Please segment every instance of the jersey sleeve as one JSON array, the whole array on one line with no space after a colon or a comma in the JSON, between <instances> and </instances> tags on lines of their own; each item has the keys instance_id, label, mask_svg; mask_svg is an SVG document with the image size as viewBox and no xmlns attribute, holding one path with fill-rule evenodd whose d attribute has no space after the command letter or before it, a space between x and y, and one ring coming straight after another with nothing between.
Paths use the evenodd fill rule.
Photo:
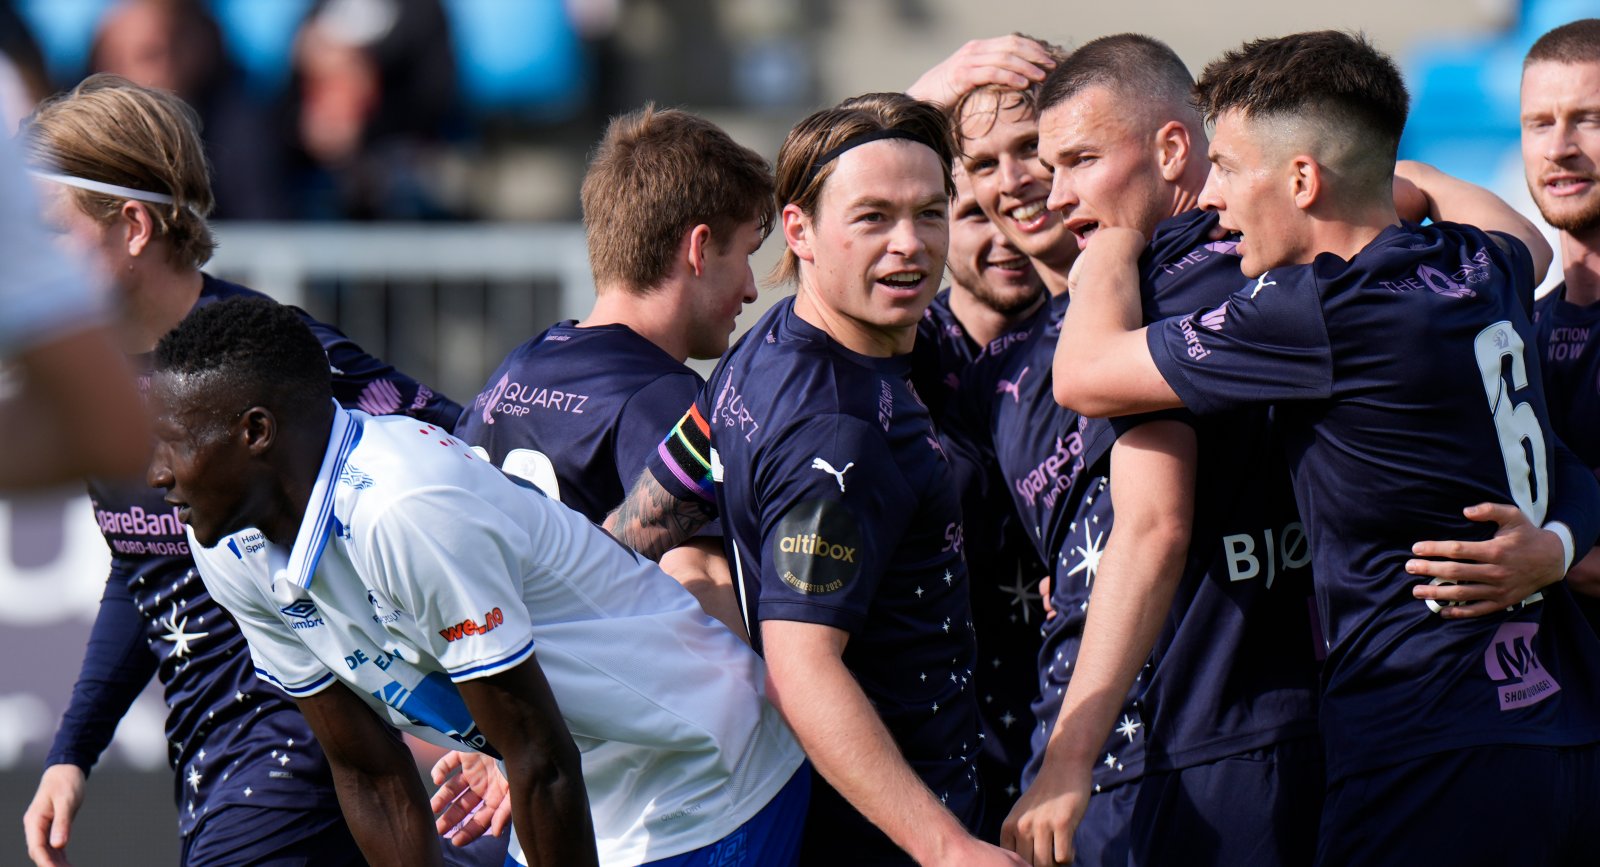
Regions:
<instances>
[{"instance_id":1,"label":"jersey sleeve","mask_svg":"<svg viewBox=\"0 0 1600 867\"><path fill-rule=\"evenodd\" d=\"M1333 390L1332 349L1317 283L1310 267L1302 266L1265 274L1220 305L1151 324L1147 331L1148 348L1158 369L1188 409L1203 415L1254 404L1328 398Z\"/></svg>"},{"instance_id":2,"label":"jersey sleeve","mask_svg":"<svg viewBox=\"0 0 1600 867\"><path fill-rule=\"evenodd\" d=\"M613 453L619 476L628 487L647 466L663 440L676 430L683 416L685 408L694 405L701 387L700 379L691 372L665 374L633 394L624 404L617 416L614 427Z\"/></svg>"},{"instance_id":3,"label":"jersey sleeve","mask_svg":"<svg viewBox=\"0 0 1600 867\"><path fill-rule=\"evenodd\" d=\"M1600 538L1600 486L1593 472L1558 438L1553 437L1554 450L1552 480L1553 497L1547 513L1547 528L1550 522L1558 522L1566 526L1573 548L1571 564L1581 560L1594 546Z\"/></svg>"},{"instance_id":4,"label":"jersey sleeve","mask_svg":"<svg viewBox=\"0 0 1600 867\"><path fill-rule=\"evenodd\" d=\"M332 326L313 319L302 311L298 311L322 344L328 356L335 398L346 408L358 409L372 415L404 414L452 431L462 414L462 407L383 361L368 354L351 339Z\"/></svg>"},{"instance_id":5,"label":"jersey sleeve","mask_svg":"<svg viewBox=\"0 0 1600 867\"><path fill-rule=\"evenodd\" d=\"M917 509L917 498L902 478L882 433L866 422L850 416L829 414L811 417L790 429L765 450L755 482L761 539L759 619L804 621L836 627L853 633L864 624L879 581Z\"/></svg>"},{"instance_id":6,"label":"jersey sleeve","mask_svg":"<svg viewBox=\"0 0 1600 867\"><path fill-rule=\"evenodd\" d=\"M1538 283L1534 278L1534 267L1531 253L1522 240L1505 232L1492 231L1487 233L1501 248L1506 254L1510 283L1515 289L1519 302L1530 319L1534 319L1535 291Z\"/></svg>"},{"instance_id":7,"label":"jersey sleeve","mask_svg":"<svg viewBox=\"0 0 1600 867\"><path fill-rule=\"evenodd\" d=\"M143 641L144 623L115 560L91 631L82 666L45 764L72 764L88 771L110 743L119 722L157 670L158 660Z\"/></svg>"},{"instance_id":8,"label":"jersey sleeve","mask_svg":"<svg viewBox=\"0 0 1600 867\"><path fill-rule=\"evenodd\" d=\"M706 392L703 387L699 394L656 446L654 453L647 456L646 470L664 489L680 500L695 501L715 506L715 457L711 442ZM626 488L631 489L634 480L624 476Z\"/></svg>"},{"instance_id":9,"label":"jersey sleeve","mask_svg":"<svg viewBox=\"0 0 1600 867\"><path fill-rule=\"evenodd\" d=\"M249 586L247 576L232 575L226 564L226 546L204 550L190 533L189 541L200 576L212 598L232 615L248 645L256 677L278 687L291 696L301 698L318 693L334 683L335 675L298 638L280 616L273 603L263 592Z\"/></svg>"},{"instance_id":10,"label":"jersey sleeve","mask_svg":"<svg viewBox=\"0 0 1600 867\"><path fill-rule=\"evenodd\" d=\"M514 552L526 542L528 531L463 487L427 487L392 501L370 522L364 553L373 582L414 618L430 645L425 649L455 682L493 675L514 667L534 654L532 622L520 591L524 570Z\"/></svg>"}]
</instances>

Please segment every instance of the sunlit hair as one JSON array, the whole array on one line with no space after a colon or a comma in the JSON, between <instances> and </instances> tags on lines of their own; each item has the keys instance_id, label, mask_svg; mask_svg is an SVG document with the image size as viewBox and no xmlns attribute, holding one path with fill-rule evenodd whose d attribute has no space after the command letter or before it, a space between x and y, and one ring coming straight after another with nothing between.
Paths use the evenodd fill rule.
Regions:
<instances>
[{"instance_id":1,"label":"sunlit hair","mask_svg":"<svg viewBox=\"0 0 1600 867\"><path fill-rule=\"evenodd\" d=\"M1600 62L1600 19L1586 18L1565 24L1542 35L1530 48L1524 62L1524 68L1537 62L1551 62L1569 64Z\"/></svg>"},{"instance_id":2,"label":"sunlit hair","mask_svg":"<svg viewBox=\"0 0 1600 867\"><path fill-rule=\"evenodd\" d=\"M1043 109L1039 102L1044 82L1032 82L1022 90L996 85L984 85L967 92L947 108L957 153L966 157L964 147L968 138L977 138L988 134L1004 113L1020 110L1026 118L1036 119ZM1073 53L1056 44L1018 32L1013 35L1032 40L1055 62L1057 70Z\"/></svg>"},{"instance_id":3,"label":"sunlit hair","mask_svg":"<svg viewBox=\"0 0 1600 867\"><path fill-rule=\"evenodd\" d=\"M809 217L815 218L822 191L836 170L837 159L813 168L819 159L840 144L859 136L885 130L902 131L927 144L940 160L946 196L954 196L954 186L950 172L953 150L948 123L942 110L934 104L917 100L900 93L872 93L848 99L835 107L818 111L799 122L788 134L779 152L777 163L777 197L782 205L794 204ZM774 283L787 283L798 279L798 258L787 248L769 278Z\"/></svg>"},{"instance_id":4,"label":"sunlit hair","mask_svg":"<svg viewBox=\"0 0 1600 867\"><path fill-rule=\"evenodd\" d=\"M1231 111L1250 120L1299 127L1294 144L1314 150L1335 175L1350 180L1350 186L1372 196L1390 194L1393 169L1409 106L1409 95L1397 65L1362 36L1336 31L1316 31L1250 42L1207 65L1195 88L1196 100L1208 123Z\"/></svg>"},{"instance_id":5,"label":"sunlit hair","mask_svg":"<svg viewBox=\"0 0 1600 867\"><path fill-rule=\"evenodd\" d=\"M1053 69L1040 84L1036 109L1041 114L1092 87L1107 87L1130 106L1157 102L1193 112L1191 100L1194 80L1181 58L1165 43L1143 34L1123 33L1098 38L1079 47Z\"/></svg>"},{"instance_id":6,"label":"sunlit hair","mask_svg":"<svg viewBox=\"0 0 1600 867\"><path fill-rule=\"evenodd\" d=\"M597 149L582 184L581 201L591 266L598 286L622 284L634 291L646 291L667 277L684 234L697 225L709 225L713 243L724 251L740 225L755 221L763 238L771 231L775 211L773 178L768 163L758 153L737 143L712 122L680 110L648 106L613 119Z\"/></svg>"},{"instance_id":7,"label":"sunlit hair","mask_svg":"<svg viewBox=\"0 0 1600 867\"><path fill-rule=\"evenodd\" d=\"M75 88L44 101L26 123L23 133L30 164L38 169L173 197L172 204L140 203L151 212L157 236L168 241L170 260L174 266L198 268L210 259L216 244L206 221L214 206L208 166L201 139L199 118L191 107L169 92L142 87L119 76L98 73L87 78ZM71 187L67 191L78 210L102 225L111 223L129 199Z\"/></svg>"}]
</instances>

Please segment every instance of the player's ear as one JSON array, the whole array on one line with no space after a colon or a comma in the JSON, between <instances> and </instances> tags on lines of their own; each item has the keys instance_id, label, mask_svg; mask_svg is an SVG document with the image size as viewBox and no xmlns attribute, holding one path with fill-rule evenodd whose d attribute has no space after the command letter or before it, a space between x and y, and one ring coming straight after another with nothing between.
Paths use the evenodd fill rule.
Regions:
<instances>
[{"instance_id":1,"label":"player's ear","mask_svg":"<svg viewBox=\"0 0 1600 867\"><path fill-rule=\"evenodd\" d=\"M1302 210L1308 209L1318 202L1325 191L1323 187L1322 167L1311 156L1302 154L1293 158L1289 180L1291 191L1296 207Z\"/></svg>"},{"instance_id":2,"label":"player's ear","mask_svg":"<svg viewBox=\"0 0 1600 867\"><path fill-rule=\"evenodd\" d=\"M126 253L131 256L136 257L142 254L155 239L156 227L154 217L144 203L130 200L124 202L117 215L116 226L125 232Z\"/></svg>"},{"instance_id":3,"label":"player's ear","mask_svg":"<svg viewBox=\"0 0 1600 867\"><path fill-rule=\"evenodd\" d=\"M683 258L690 272L697 277L703 277L708 250L712 235L711 227L706 224L697 224L686 233L683 243Z\"/></svg>"},{"instance_id":4,"label":"player's ear","mask_svg":"<svg viewBox=\"0 0 1600 867\"><path fill-rule=\"evenodd\" d=\"M1181 178L1187 169L1192 153L1189 131L1186 125L1177 121L1169 121L1156 132L1157 155L1161 174L1166 182L1175 182Z\"/></svg>"},{"instance_id":5,"label":"player's ear","mask_svg":"<svg viewBox=\"0 0 1600 867\"><path fill-rule=\"evenodd\" d=\"M813 248L813 228L811 220L797 204L790 203L785 205L781 213L783 235L790 250L801 260L814 263L815 259Z\"/></svg>"},{"instance_id":6,"label":"player's ear","mask_svg":"<svg viewBox=\"0 0 1600 867\"><path fill-rule=\"evenodd\" d=\"M235 434L252 456L260 456L269 451L275 443L277 430L277 419L270 409L260 406L254 406L242 412Z\"/></svg>"}]
</instances>

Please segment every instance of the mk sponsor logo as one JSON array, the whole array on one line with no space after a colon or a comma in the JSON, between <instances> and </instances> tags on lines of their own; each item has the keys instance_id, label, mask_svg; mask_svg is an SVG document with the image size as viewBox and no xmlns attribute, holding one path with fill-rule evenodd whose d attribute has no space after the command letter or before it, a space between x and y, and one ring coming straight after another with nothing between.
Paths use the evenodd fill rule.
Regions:
<instances>
[{"instance_id":1,"label":"mk sponsor logo","mask_svg":"<svg viewBox=\"0 0 1600 867\"><path fill-rule=\"evenodd\" d=\"M1559 692L1561 687L1541 664L1536 651L1535 640L1540 624L1529 622L1508 622L1500 626L1484 654L1485 669L1489 678L1495 682L1496 696L1500 710L1507 711L1529 706L1544 700Z\"/></svg>"},{"instance_id":2,"label":"mk sponsor logo","mask_svg":"<svg viewBox=\"0 0 1600 867\"><path fill-rule=\"evenodd\" d=\"M464 638L488 633L504 623L504 616L502 611L499 607L495 607L484 615L482 623L470 618L452 626L439 630L439 634L448 644Z\"/></svg>"}]
</instances>

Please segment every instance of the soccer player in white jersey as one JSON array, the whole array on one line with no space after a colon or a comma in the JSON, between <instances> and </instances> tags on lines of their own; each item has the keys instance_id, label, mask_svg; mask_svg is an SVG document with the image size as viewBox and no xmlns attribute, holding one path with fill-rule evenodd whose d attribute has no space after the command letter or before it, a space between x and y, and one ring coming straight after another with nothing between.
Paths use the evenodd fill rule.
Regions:
<instances>
[{"instance_id":1,"label":"soccer player in white jersey","mask_svg":"<svg viewBox=\"0 0 1600 867\"><path fill-rule=\"evenodd\" d=\"M446 747L475 749L503 759L515 826L512 856L525 864L781 864L793 861L810 781L799 748L764 696L761 661L673 580L593 527L584 517L511 480L442 429L406 417L381 418L341 409L332 401L321 347L288 308L254 299L219 303L194 313L160 343L150 392L158 440L148 480L180 511L207 587L241 624L259 675L294 695L331 761L342 809L368 861L385 864L439 863L433 827L410 757L385 730L388 722Z\"/></svg>"}]
</instances>

